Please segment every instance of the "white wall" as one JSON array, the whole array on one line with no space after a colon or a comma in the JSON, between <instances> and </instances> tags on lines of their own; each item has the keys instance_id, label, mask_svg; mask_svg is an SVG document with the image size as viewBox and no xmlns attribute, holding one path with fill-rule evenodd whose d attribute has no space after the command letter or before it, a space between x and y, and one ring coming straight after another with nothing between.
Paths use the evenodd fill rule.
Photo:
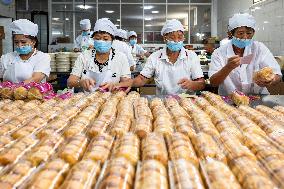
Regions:
<instances>
[{"instance_id":1,"label":"white wall","mask_svg":"<svg viewBox=\"0 0 284 189\"><path fill-rule=\"evenodd\" d=\"M252 1L244 0L218 0L218 21L217 19L218 36L222 38L226 37L227 26L229 18L235 13L241 12L242 13L246 12L251 14L255 17L257 25L256 33L254 39L262 42L269 48L274 55L284 55L284 33L283 35L284 27L284 0L267 0L257 4L252 5ZM254 10L256 6L261 9Z\"/></svg>"},{"instance_id":2,"label":"white wall","mask_svg":"<svg viewBox=\"0 0 284 189\"><path fill-rule=\"evenodd\" d=\"M5 54L12 51L13 49L13 45L12 47L13 42L12 41L12 32L9 27L9 25L12 21L12 18L1 18L0 16L0 26L4 26L5 38L2 42L3 44L3 54Z\"/></svg>"}]
</instances>

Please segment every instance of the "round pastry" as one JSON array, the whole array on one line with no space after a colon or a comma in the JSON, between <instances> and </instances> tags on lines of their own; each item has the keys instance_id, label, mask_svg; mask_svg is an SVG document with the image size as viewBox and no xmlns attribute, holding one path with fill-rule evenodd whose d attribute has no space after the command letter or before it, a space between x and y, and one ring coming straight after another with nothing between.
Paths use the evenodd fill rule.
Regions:
<instances>
[{"instance_id":1,"label":"round pastry","mask_svg":"<svg viewBox=\"0 0 284 189\"><path fill-rule=\"evenodd\" d=\"M4 99L13 99L13 95L14 93L12 88L10 87L5 87L1 89L1 97Z\"/></svg>"},{"instance_id":2,"label":"round pastry","mask_svg":"<svg viewBox=\"0 0 284 189\"><path fill-rule=\"evenodd\" d=\"M28 91L25 87L21 86L14 89L14 98L17 100L23 100L27 98Z\"/></svg>"},{"instance_id":3,"label":"round pastry","mask_svg":"<svg viewBox=\"0 0 284 189\"><path fill-rule=\"evenodd\" d=\"M258 71L254 73L253 79L255 80L259 80L268 82L273 80L274 79L274 75L273 70L271 67L265 67L263 68Z\"/></svg>"}]
</instances>

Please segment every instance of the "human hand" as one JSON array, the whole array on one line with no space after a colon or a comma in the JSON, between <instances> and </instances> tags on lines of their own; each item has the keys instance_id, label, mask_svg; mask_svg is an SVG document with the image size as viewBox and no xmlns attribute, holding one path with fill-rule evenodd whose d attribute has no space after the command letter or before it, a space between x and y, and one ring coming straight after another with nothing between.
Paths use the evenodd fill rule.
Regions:
<instances>
[{"instance_id":1,"label":"human hand","mask_svg":"<svg viewBox=\"0 0 284 189\"><path fill-rule=\"evenodd\" d=\"M241 60L240 62L241 58L241 56L240 58L237 54L236 56L231 56L233 57L228 58L226 66L228 68L231 70L232 70L241 65Z\"/></svg>"},{"instance_id":2,"label":"human hand","mask_svg":"<svg viewBox=\"0 0 284 189\"><path fill-rule=\"evenodd\" d=\"M95 80L91 79L81 79L79 83L82 88L86 91L91 91L92 87L95 86L96 83Z\"/></svg>"}]
</instances>

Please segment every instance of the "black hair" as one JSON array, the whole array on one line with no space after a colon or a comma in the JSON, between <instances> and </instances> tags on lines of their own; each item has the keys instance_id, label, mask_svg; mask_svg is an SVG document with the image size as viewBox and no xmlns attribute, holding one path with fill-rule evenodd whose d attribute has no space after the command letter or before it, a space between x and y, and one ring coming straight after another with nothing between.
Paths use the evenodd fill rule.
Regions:
<instances>
[{"instance_id":1,"label":"black hair","mask_svg":"<svg viewBox=\"0 0 284 189\"><path fill-rule=\"evenodd\" d=\"M115 36L115 39L120 41L124 41L124 38L117 36Z\"/></svg>"},{"instance_id":2,"label":"black hair","mask_svg":"<svg viewBox=\"0 0 284 189\"><path fill-rule=\"evenodd\" d=\"M109 34L111 37L113 41L115 37L111 34L105 31L97 31L93 33L91 37L93 38L95 34Z\"/></svg>"},{"instance_id":3,"label":"black hair","mask_svg":"<svg viewBox=\"0 0 284 189\"><path fill-rule=\"evenodd\" d=\"M232 35L234 35L238 27L236 28L234 28L234 29L230 31ZM252 29L254 33L255 31L253 28L245 26L247 29Z\"/></svg>"},{"instance_id":4,"label":"black hair","mask_svg":"<svg viewBox=\"0 0 284 189\"><path fill-rule=\"evenodd\" d=\"M133 35L131 36L129 36L128 39L132 38L133 37L137 38L137 36Z\"/></svg>"},{"instance_id":5,"label":"black hair","mask_svg":"<svg viewBox=\"0 0 284 189\"><path fill-rule=\"evenodd\" d=\"M35 42L34 48L38 48L39 42L37 37L36 36L26 35L25 36L25 37ZM16 35L13 35L13 39L14 41L14 36Z\"/></svg>"},{"instance_id":6,"label":"black hair","mask_svg":"<svg viewBox=\"0 0 284 189\"><path fill-rule=\"evenodd\" d=\"M31 35L27 36L27 38L32 39L30 40L35 41L35 43L34 48L38 48L39 42L37 37L35 36L29 36Z\"/></svg>"}]
</instances>

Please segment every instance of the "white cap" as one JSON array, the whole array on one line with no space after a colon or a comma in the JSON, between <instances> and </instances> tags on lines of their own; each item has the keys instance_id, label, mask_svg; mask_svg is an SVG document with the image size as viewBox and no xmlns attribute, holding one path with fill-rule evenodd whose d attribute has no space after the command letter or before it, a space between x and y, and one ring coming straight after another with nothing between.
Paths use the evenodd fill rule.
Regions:
<instances>
[{"instance_id":1,"label":"white cap","mask_svg":"<svg viewBox=\"0 0 284 189\"><path fill-rule=\"evenodd\" d=\"M103 31L108 33L114 36L115 36L115 34L117 29L115 25L107 18L100 18L102 19L98 19L95 24L94 28L94 32Z\"/></svg>"},{"instance_id":2,"label":"white cap","mask_svg":"<svg viewBox=\"0 0 284 189\"><path fill-rule=\"evenodd\" d=\"M34 36L34 37L37 36L38 30L38 25L26 19L19 19L14 21L10 24L10 28L14 33L15 34L20 34Z\"/></svg>"},{"instance_id":3,"label":"white cap","mask_svg":"<svg viewBox=\"0 0 284 189\"><path fill-rule=\"evenodd\" d=\"M128 36L129 37L133 36L137 37L137 33L134 31L129 31Z\"/></svg>"},{"instance_id":4,"label":"white cap","mask_svg":"<svg viewBox=\"0 0 284 189\"><path fill-rule=\"evenodd\" d=\"M250 15L247 13L242 14L238 13L239 14L235 14L233 17L232 16L229 20L228 30L231 31L236 28L244 26L252 28L255 30L256 24L255 18L251 15Z\"/></svg>"},{"instance_id":5,"label":"white cap","mask_svg":"<svg viewBox=\"0 0 284 189\"><path fill-rule=\"evenodd\" d=\"M180 21L175 19L170 20L166 21L166 22L161 31L161 35L162 35L172 32L176 31L180 31L184 32L184 28Z\"/></svg>"},{"instance_id":6,"label":"white cap","mask_svg":"<svg viewBox=\"0 0 284 189\"><path fill-rule=\"evenodd\" d=\"M127 31L126 31L122 29L117 29L115 36L122 37L120 38L127 39Z\"/></svg>"},{"instance_id":7,"label":"white cap","mask_svg":"<svg viewBox=\"0 0 284 189\"><path fill-rule=\"evenodd\" d=\"M80 21L80 26L82 30L87 30L91 29L91 23L89 19L84 19Z\"/></svg>"}]
</instances>

